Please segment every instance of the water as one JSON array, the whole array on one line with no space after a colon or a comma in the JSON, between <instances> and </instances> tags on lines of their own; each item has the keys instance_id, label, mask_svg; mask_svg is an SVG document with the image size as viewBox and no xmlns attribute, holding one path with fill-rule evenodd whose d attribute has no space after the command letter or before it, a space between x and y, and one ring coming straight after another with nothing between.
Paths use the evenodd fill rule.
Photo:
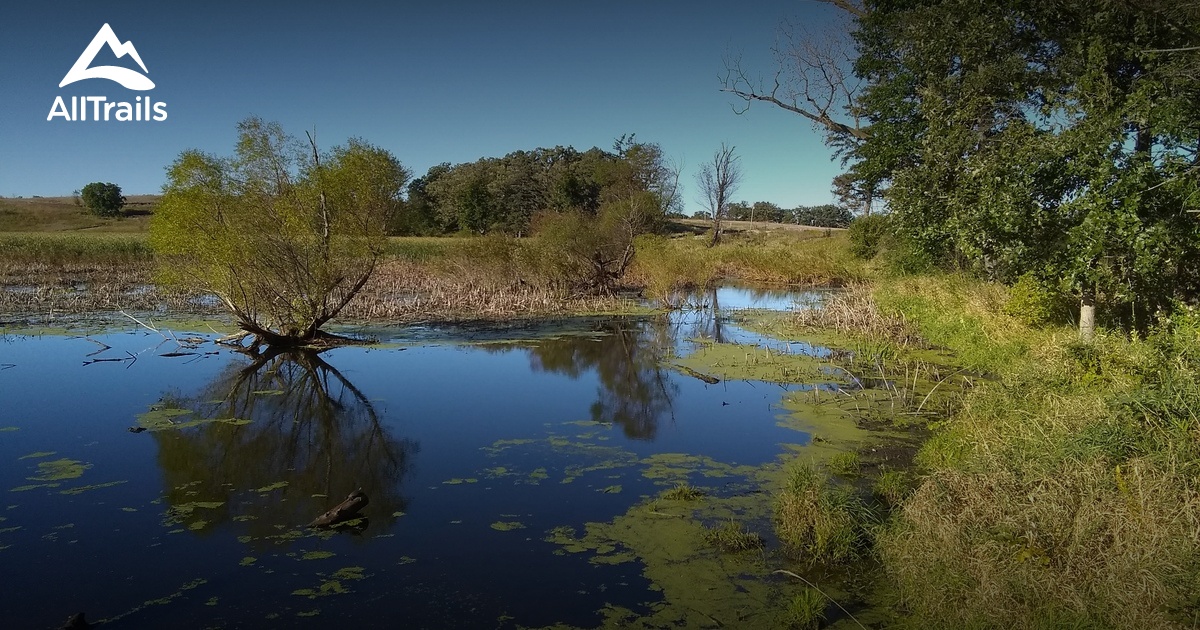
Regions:
<instances>
[{"instance_id":1,"label":"water","mask_svg":"<svg viewBox=\"0 0 1200 630\"><path fill-rule=\"evenodd\" d=\"M754 337L704 310L665 318L580 320L514 328L375 328L379 346L340 348L317 355L247 356L209 344L213 333L173 333L207 341L180 346L144 329L111 330L90 336L9 336L0 341L0 572L5 588L0 614L8 627L53 627L80 610L91 619L119 619L127 627L504 627L598 623L597 610L611 602L640 611L659 597L636 562L597 566L586 553L565 553L546 537L552 528L608 521L672 481L646 477L648 457L683 452L731 465L760 465L776 460L786 443L804 444L807 435L778 425L783 385L748 382L706 383L668 368L697 339L719 335L745 341ZM371 498L362 522L332 532L303 527L359 487ZM706 479L696 470L691 479L717 494L752 491L748 478ZM729 288L717 300L731 305L746 295Z\"/></svg>"}]
</instances>

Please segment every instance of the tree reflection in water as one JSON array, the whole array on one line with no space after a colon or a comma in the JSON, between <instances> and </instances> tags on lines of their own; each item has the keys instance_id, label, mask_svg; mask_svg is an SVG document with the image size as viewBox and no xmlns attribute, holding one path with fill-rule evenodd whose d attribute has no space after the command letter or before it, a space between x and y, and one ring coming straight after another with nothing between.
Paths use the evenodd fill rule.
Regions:
<instances>
[{"instance_id":1,"label":"tree reflection in water","mask_svg":"<svg viewBox=\"0 0 1200 630\"><path fill-rule=\"evenodd\" d=\"M202 532L228 520L241 521L250 535L271 535L304 525L360 487L371 499L365 514L386 524L394 520L394 513L405 510L406 500L400 493L401 482L419 446L413 441L393 437L366 396L315 352L291 352L247 353L248 361L233 361L195 396L166 395L158 406L192 411L191 419L237 419L247 424L211 422L188 428L153 432L158 445L158 462L165 478L168 522ZM383 532L386 527L373 527L367 531Z\"/></svg>"},{"instance_id":2,"label":"tree reflection in water","mask_svg":"<svg viewBox=\"0 0 1200 630\"><path fill-rule=\"evenodd\" d=\"M599 337L567 337L540 341L529 346L533 370L564 374L576 379L589 370L595 370L600 383L596 399L589 408L592 421L620 425L627 437L650 440L656 436L660 420L671 414L673 397L678 394L678 386L672 382L661 364L666 352L673 347L673 331L668 317L661 317L646 321L615 320L598 324Z\"/></svg>"}]
</instances>

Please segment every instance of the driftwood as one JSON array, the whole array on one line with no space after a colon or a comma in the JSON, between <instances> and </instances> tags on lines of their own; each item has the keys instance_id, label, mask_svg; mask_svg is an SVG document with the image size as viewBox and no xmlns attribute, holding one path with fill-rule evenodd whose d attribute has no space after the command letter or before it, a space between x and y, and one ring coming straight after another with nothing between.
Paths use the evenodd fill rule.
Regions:
<instances>
[{"instance_id":1,"label":"driftwood","mask_svg":"<svg viewBox=\"0 0 1200 630\"><path fill-rule=\"evenodd\" d=\"M307 527L329 527L353 518L370 502L367 495L361 489L353 491L343 502L319 516L310 523Z\"/></svg>"}]
</instances>

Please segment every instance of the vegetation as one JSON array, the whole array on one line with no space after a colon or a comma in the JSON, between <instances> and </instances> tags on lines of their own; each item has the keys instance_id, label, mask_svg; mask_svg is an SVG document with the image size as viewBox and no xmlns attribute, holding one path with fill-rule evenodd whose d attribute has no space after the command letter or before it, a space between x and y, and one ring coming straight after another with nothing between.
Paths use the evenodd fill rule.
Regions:
<instances>
[{"instance_id":1,"label":"vegetation","mask_svg":"<svg viewBox=\"0 0 1200 630\"><path fill-rule=\"evenodd\" d=\"M969 364L998 376L981 383L964 398L961 409L923 448L917 457L926 474L893 523L879 538L878 549L891 581L917 622L956 627L1046 627L1067 623L1089 627L1186 626L1194 621L1200 540L1194 535L1198 505L1194 485L1198 455L1194 438L1200 399L1200 319L1189 309L1157 321L1145 339L1103 334L1091 345L1080 345L1068 328L1033 328L1003 313L1004 290L960 278L906 280L878 290L881 302L904 313L930 342L950 348Z\"/></svg>"},{"instance_id":2,"label":"vegetation","mask_svg":"<svg viewBox=\"0 0 1200 630\"><path fill-rule=\"evenodd\" d=\"M238 125L239 137L233 158L219 158L193 150L184 152L170 167L164 197L151 225L151 242L163 266L162 279L169 284L215 295L238 320L238 325L258 342L276 345L308 344L327 338L320 328L340 313L369 280L386 248L386 229L409 174L390 153L356 139L322 156L312 135L307 152L277 124L251 117Z\"/></svg>"},{"instance_id":3,"label":"vegetation","mask_svg":"<svg viewBox=\"0 0 1200 630\"><path fill-rule=\"evenodd\" d=\"M668 500L693 501L704 497L705 493L701 490L684 482L682 482L670 489L661 493L660 498Z\"/></svg>"},{"instance_id":4,"label":"vegetation","mask_svg":"<svg viewBox=\"0 0 1200 630\"><path fill-rule=\"evenodd\" d=\"M762 537L755 533L747 531L734 520L729 520L720 525L705 529L704 538L707 543L726 553L736 553L755 550L762 548L764 544Z\"/></svg>"},{"instance_id":5,"label":"vegetation","mask_svg":"<svg viewBox=\"0 0 1200 630\"><path fill-rule=\"evenodd\" d=\"M867 547L868 541L866 525L870 520L870 514L857 495L850 489L835 485L812 464L796 462L792 464L785 486L776 502L776 530L785 546L794 554L810 562L835 564L857 559Z\"/></svg>"},{"instance_id":6,"label":"vegetation","mask_svg":"<svg viewBox=\"0 0 1200 630\"><path fill-rule=\"evenodd\" d=\"M121 189L118 185L111 183L93 182L84 186L81 191L81 199L84 207L93 214L103 217L114 217L120 215L126 201Z\"/></svg>"},{"instance_id":7,"label":"vegetation","mask_svg":"<svg viewBox=\"0 0 1200 630\"><path fill-rule=\"evenodd\" d=\"M825 610L827 603L825 596L813 588L805 587L789 600L786 612L787 627L796 630L815 630L825 618Z\"/></svg>"},{"instance_id":8,"label":"vegetation","mask_svg":"<svg viewBox=\"0 0 1200 630\"><path fill-rule=\"evenodd\" d=\"M563 212L592 216L616 199L629 196L631 177L640 191L657 194L663 215L677 210L679 201L676 194L677 174L658 145L637 141L633 134L616 139L611 153L594 147L581 153L572 147L539 148L528 151L516 151L500 158L482 158L472 163L435 165L422 177L413 180L407 187L407 198L401 202L391 223L391 233L397 235L431 235L461 232L475 234L530 235L539 215Z\"/></svg>"},{"instance_id":9,"label":"vegetation","mask_svg":"<svg viewBox=\"0 0 1200 630\"><path fill-rule=\"evenodd\" d=\"M1097 305L1112 325L1146 331L1158 314L1200 299L1200 222L1192 212L1200 206L1200 180L1196 176L1198 115L1193 103L1200 86L1194 25L1200 18L1197 2L1131 4L1119 2L1000 2L982 8L957 0L912 2L834 2L853 24L828 48L797 39L786 39L778 80L770 92L753 83L734 61L724 88L749 103L765 101L802 115L828 132L828 141L843 157L849 169L835 184L843 199L859 197L868 209L872 197L885 198L901 256L916 258L909 268L931 265L966 271L1008 283L1023 277L1078 300L1081 335L1091 337ZM847 55L855 62L853 75L844 71ZM869 237L861 253L874 253Z\"/></svg>"}]
</instances>

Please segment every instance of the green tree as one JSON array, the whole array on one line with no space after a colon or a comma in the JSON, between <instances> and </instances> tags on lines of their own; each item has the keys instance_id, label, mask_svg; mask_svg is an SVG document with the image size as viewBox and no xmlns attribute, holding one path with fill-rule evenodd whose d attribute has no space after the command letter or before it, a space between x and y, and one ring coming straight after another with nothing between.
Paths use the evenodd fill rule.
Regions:
<instances>
[{"instance_id":1,"label":"green tree","mask_svg":"<svg viewBox=\"0 0 1200 630\"><path fill-rule=\"evenodd\" d=\"M184 151L170 167L162 201L151 222L151 242L161 262L164 282L214 295L233 313L240 328L260 344L299 345L333 341L320 327L339 314L369 279L386 246L386 231L409 173L389 152L355 139L322 155L310 134L307 148L285 133L279 125L251 117L238 125L239 137L233 157L221 158L193 150Z\"/></svg>"},{"instance_id":2,"label":"green tree","mask_svg":"<svg viewBox=\"0 0 1200 630\"><path fill-rule=\"evenodd\" d=\"M555 270L571 290L578 292L608 292L613 289L635 256L637 235L660 231L665 225L667 213L678 207L678 170L667 161L661 147L655 144L638 142L630 135L619 138L614 147L617 152L615 158L596 162L591 178L601 185L600 204L593 212L583 207L540 214L535 226L544 263Z\"/></svg>"},{"instance_id":3,"label":"green tree","mask_svg":"<svg viewBox=\"0 0 1200 630\"><path fill-rule=\"evenodd\" d=\"M1109 321L1139 328L1150 323L1153 311L1196 298L1200 284L1200 224L1187 211L1196 205L1200 115L1194 104L1200 93L1200 37L1191 25L1200 20L1200 3L1148 1L1144 3L1010 0L982 5L965 0L869 1L862 4L835 2L854 22L856 88L843 94L845 112L854 125L822 118L832 144L850 167L834 184L842 203L867 209L873 196L885 194L897 243L911 258L973 271L1007 283L1028 274L1080 298L1081 335L1089 336L1095 303L1107 304ZM830 66L811 54L799 67L822 71ZM745 99L773 101L762 93L734 91ZM824 85L809 75L807 82L792 82L792 88ZM805 108L828 102L803 100Z\"/></svg>"},{"instance_id":4,"label":"green tree","mask_svg":"<svg viewBox=\"0 0 1200 630\"><path fill-rule=\"evenodd\" d=\"M94 182L85 185L79 193L84 207L94 214L103 217L115 217L120 215L126 201L121 189L118 185L111 183Z\"/></svg>"}]
</instances>

